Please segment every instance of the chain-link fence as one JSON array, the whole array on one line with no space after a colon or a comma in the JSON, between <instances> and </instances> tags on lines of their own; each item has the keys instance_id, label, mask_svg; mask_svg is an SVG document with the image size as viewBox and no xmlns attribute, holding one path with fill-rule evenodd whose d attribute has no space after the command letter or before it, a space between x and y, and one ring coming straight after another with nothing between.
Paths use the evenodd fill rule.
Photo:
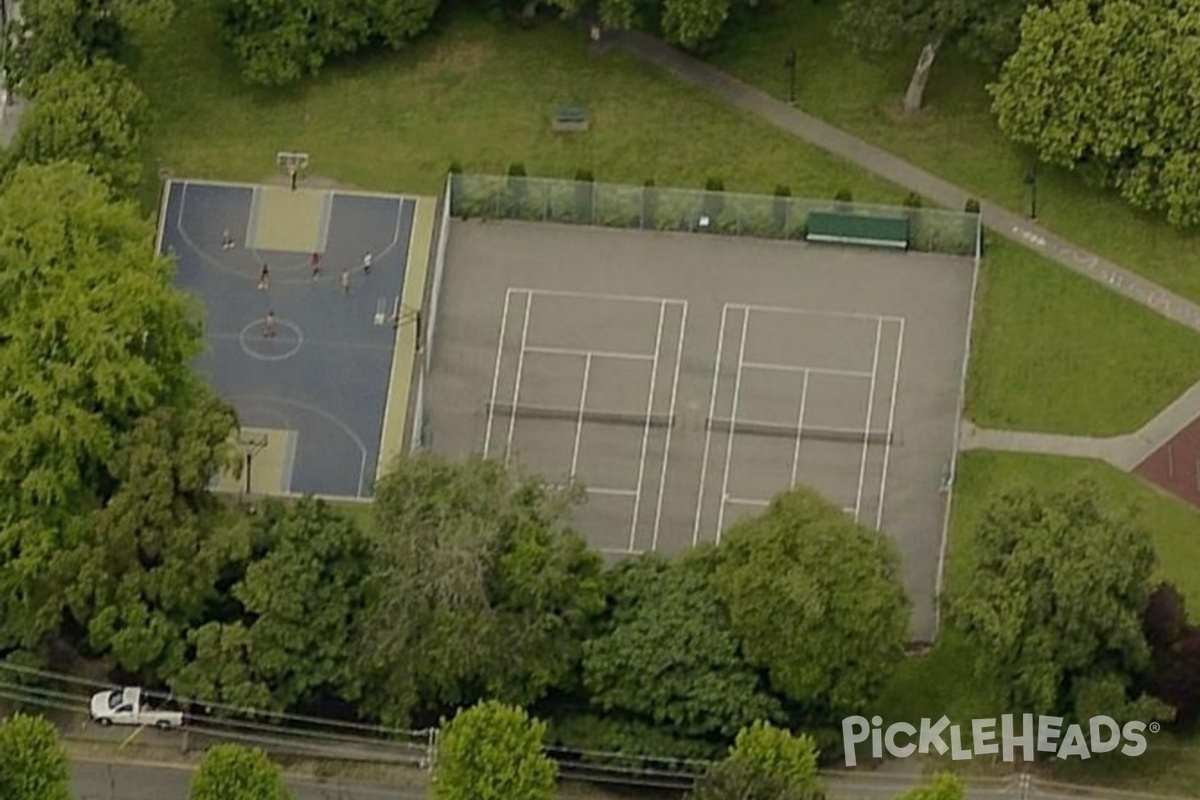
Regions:
<instances>
[{"instance_id":1,"label":"chain-link fence","mask_svg":"<svg viewBox=\"0 0 1200 800\"><path fill-rule=\"evenodd\" d=\"M888 206L777 196L513 176L455 174L451 181L451 209L454 216L542 221L649 230L706 232L776 239L805 239L809 213L820 211L869 217L907 218L911 250L974 256L980 229L977 214L933 209Z\"/></svg>"}]
</instances>

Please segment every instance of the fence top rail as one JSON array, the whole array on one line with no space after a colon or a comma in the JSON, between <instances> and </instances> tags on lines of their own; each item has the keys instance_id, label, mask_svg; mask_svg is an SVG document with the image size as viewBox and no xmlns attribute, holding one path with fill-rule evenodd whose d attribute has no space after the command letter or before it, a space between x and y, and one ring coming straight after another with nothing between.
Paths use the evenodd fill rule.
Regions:
<instances>
[{"instance_id":1,"label":"fence top rail","mask_svg":"<svg viewBox=\"0 0 1200 800\"><path fill-rule=\"evenodd\" d=\"M979 217L979 213L948 209L859 202L785 195L776 195L736 192L720 190L720 194L732 201L758 202L785 201L808 207L818 207L823 209L873 213L898 214L902 215L917 212L923 215L942 216L973 221ZM499 187L512 182L534 185L572 187L579 183L591 183L597 192L612 191L624 192L650 190L663 195L677 195L703 197L718 191L700 188L638 185L575 180L570 178L555 178L528 176L466 173L452 174L453 183L460 186L475 183L493 184Z\"/></svg>"}]
</instances>

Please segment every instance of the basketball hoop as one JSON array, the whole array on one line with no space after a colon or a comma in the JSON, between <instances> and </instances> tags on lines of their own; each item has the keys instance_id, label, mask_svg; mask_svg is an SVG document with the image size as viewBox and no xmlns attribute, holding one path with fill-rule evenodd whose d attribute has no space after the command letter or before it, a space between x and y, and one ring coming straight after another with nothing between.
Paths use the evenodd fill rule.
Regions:
<instances>
[{"instance_id":1,"label":"basketball hoop","mask_svg":"<svg viewBox=\"0 0 1200 800\"><path fill-rule=\"evenodd\" d=\"M309 156L307 152L279 151L276 156L277 166L285 171L288 177L290 189L296 191L299 173L308 168Z\"/></svg>"}]
</instances>

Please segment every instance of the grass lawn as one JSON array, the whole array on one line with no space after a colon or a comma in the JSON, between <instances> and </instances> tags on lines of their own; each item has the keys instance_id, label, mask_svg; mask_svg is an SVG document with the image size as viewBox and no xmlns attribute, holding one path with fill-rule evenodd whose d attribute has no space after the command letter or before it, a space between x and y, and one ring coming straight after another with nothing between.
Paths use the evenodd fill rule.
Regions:
<instances>
[{"instance_id":1,"label":"grass lawn","mask_svg":"<svg viewBox=\"0 0 1200 800\"><path fill-rule=\"evenodd\" d=\"M991 245L982 268L968 384L967 416L980 426L1070 434L1113 435L1134 431L1200 378L1200 336L1083 277L1036 256L1015 244L1003 242Z\"/></svg>"},{"instance_id":2,"label":"grass lawn","mask_svg":"<svg viewBox=\"0 0 1200 800\"><path fill-rule=\"evenodd\" d=\"M1029 157L1005 139L990 116L986 73L954 52L944 52L933 67L926 93L926 109L919 119L900 120L895 113L919 52L919 44L872 65L854 56L830 30L837 9L834 3L783 3L771 14L757 12L739 24L713 63L778 97L787 98L789 76L782 63L789 48L797 48L797 106L848 130L998 204L1024 213L1029 207L1028 189L1022 183ZM1151 217L1132 211L1118 196L1093 190L1068 171L1042 168L1038 178L1039 221L1068 238L1194 300L1200 301L1200 234L1180 232Z\"/></svg>"},{"instance_id":3,"label":"grass lawn","mask_svg":"<svg viewBox=\"0 0 1200 800\"><path fill-rule=\"evenodd\" d=\"M514 162L522 162L530 175L571 176L581 167L594 171L597 180L702 187L709 177L722 177L728 190L771 192L778 183L790 186L794 194L832 198L839 188L850 188L857 199L897 203L907 194L858 168L802 144L776 129L621 54L600 55L589 50L584 32L562 25L545 25L529 32L463 12L401 53L381 52L326 68L319 77L286 90L264 91L243 86L221 43L213 4L198 0L185 0L169 34L142 44L137 74L157 114L153 159L182 177L256 181L272 173L276 150L308 151L313 173L366 189L437 194L452 160L460 160L466 171L502 173ZM568 101L587 105L593 129L585 134L553 134L550 122L556 107Z\"/></svg>"},{"instance_id":4,"label":"grass lawn","mask_svg":"<svg viewBox=\"0 0 1200 800\"><path fill-rule=\"evenodd\" d=\"M971 530L994 493L1022 481L1047 489L1065 486L1078 479L1087 477L1097 482L1103 495L1114 508L1135 505L1153 538L1159 561L1158 579L1174 582L1187 598L1193 618L1200 619L1200 574L1192 566L1200 562L1200 512L1101 462L1068 458L978 451L962 453L955 491L950 544L947 563L946 590L951 593L968 580L967 565L972 545ZM878 711L885 720L919 721L923 717L937 718L944 714L956 722L1016 712L998 705L995 687L974 674L975 651L959 631L947 626L931 653L905 661L883 695ZM1193 740L1166 735L1150 739L1147 754L1139 759L1096 757L1085 766L1060 764L1053 769L1054 778L1071 782L1090 782L1145 791L1182 791L1200 785L1200 753ZM947 756L943 766L952 766Z\"/></svg>"}]
</instances>

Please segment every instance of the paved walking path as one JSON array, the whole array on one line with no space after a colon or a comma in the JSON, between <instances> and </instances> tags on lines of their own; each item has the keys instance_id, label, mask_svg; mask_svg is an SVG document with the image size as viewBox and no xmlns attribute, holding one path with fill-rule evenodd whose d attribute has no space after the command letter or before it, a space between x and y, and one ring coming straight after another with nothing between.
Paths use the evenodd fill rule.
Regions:
<instances>
[{"instance_id":1,"label":"paved walking path","mask_svg":"<svg viewBox=\"0 0 1200 800\"><path fill-rule=\"evenodd\" d=\"M655 38L636 31L607 32L605 47L614 47L659 66L687 82L712 92L729 104L767 120L780 129L951 209L962 209L971 193L817 118L803 112L703 62L687 56ZM1200 307L1107 260L1078 247L1020 215L990 203L981 202L982 222L991 230L1050 259L1200 333ZM1200 413L1200 382L1135 433L1108 439L980 429L966 422L961 437L961 447L1019 451L1100 458L1128 472Z\"/></svg>"}]
</instances>

